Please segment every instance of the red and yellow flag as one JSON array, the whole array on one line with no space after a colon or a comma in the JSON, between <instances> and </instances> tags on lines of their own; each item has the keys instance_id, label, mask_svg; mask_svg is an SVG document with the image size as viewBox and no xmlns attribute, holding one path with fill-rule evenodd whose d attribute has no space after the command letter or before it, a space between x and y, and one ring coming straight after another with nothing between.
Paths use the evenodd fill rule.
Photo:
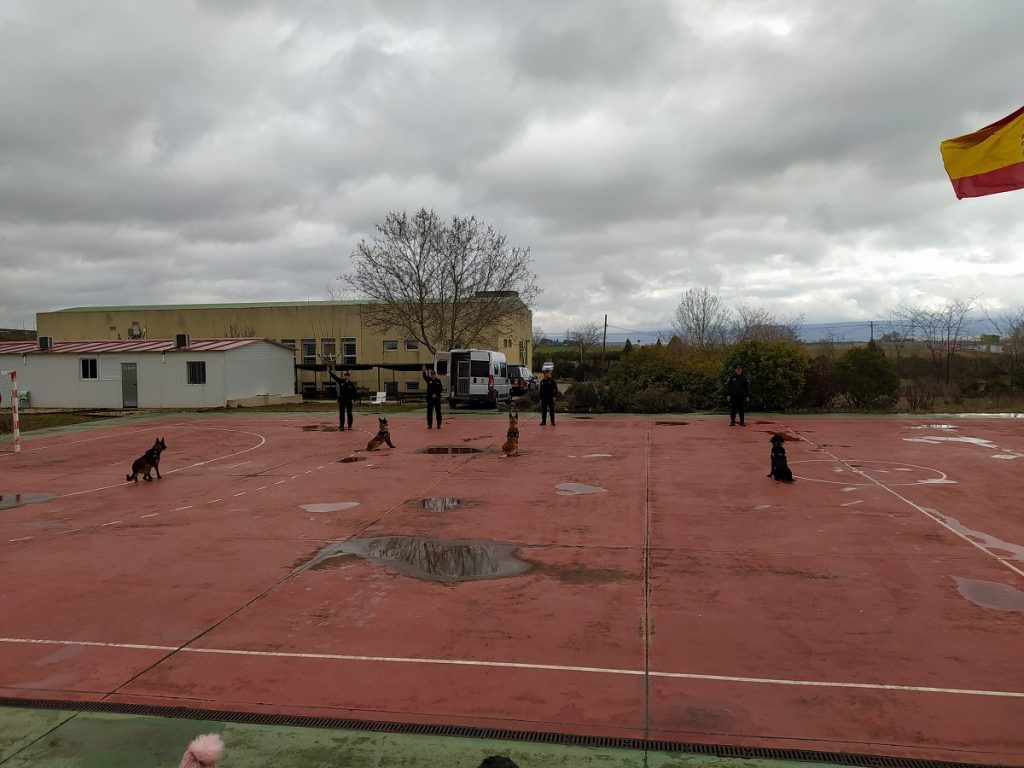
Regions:
<instances>
[{"instance_id":1,"label":"red and yellow flag","mask_svg":"<svg viewBox=\"0 0 1024 768\"><path fill-rule=\"evenodd\" d=\"M944 164L958 199L981 196L1024 188L1024 106L1010 115L975 132L941 142L940 149Z\"/></svg>"}]
</instances>

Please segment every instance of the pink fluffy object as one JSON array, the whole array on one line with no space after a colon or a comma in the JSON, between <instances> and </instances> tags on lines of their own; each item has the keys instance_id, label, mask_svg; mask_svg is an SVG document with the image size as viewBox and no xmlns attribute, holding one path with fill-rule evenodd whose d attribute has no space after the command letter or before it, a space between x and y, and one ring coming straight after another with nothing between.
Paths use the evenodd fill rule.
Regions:
<instances>
[{"instance_id":1,"label":"pink fluffy object","mask_svg":"<svg viewBox=\"0 0 1024 768\"><path fill-rule=\"evenodd\" d=\"M213 733L198 736L191 742L182 759L179 768L216 768L217 762L222 756L224 751L224 745L220 735Z\"/></svg>"}]
</instances>

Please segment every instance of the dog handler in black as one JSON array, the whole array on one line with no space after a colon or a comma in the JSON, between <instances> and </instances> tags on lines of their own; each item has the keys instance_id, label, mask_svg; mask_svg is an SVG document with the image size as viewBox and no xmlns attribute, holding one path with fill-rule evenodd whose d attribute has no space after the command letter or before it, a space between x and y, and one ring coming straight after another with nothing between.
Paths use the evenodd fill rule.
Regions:
<instances>
[{"instance_id":1,"label":"dog handler in black","mask_svg":"<svg viewBox=\"0 0 1024 768\"><path fill-rule=\"evenodd\" d=\"M338 387L337 398L339 409L339 431L344 431L347 414L347 426L351 431L353 424L353 403L357 393L356 385L351 380L349 371L345 371L340 379L328 367L328 374Z\"/></svg>"},{"instance_id":2,"label":"dog handler in black","mask_svg":"<svg viewBox=\"0 0 1024 768\"><path fill-rule=\"evenodd\" d=\"M443 383L437 376L435 371L424 364L422 375L426 382L427 392L427 421L428 429L433 429L433 418L436 413L437 427L439 430L442 424L441 403L443 392Z\"/></svg>"},{"instance_id":3,"label":"dog handler in black","mask_svg":"<svg viewBox=\"0 0 1024 768\"><path fill-rule=\"evenodd\" d=\"M557 384L550 372L544 370L542 379L539 386L539 392L542 416L541 425L545 425L547 416L550 412L551 425L555 425L554 399L559 392Z\"/></svg>"},{"instance_id":4,"label":"dog handler in black","mask_svg":"<svg viewBox=\"0 0 1024 768\"><path fill-rule=\"evenodd\" d=\"M749 384L741 366L737 365L727 381L726 395L730 405L730 426L735 426L738 413L740 426L745 426L745 410L746 404L749 399Z\"/></svg>"}]
</instances>

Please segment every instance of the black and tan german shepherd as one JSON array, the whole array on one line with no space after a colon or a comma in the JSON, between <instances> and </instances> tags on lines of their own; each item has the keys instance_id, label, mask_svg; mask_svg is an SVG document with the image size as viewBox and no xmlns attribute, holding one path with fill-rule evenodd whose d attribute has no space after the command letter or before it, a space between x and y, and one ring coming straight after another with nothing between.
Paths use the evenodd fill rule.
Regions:
<instances>
[{"instance_id":1,"label":"black and tan german shepherd","mask_svg":"<svg viewBox=\"0 0 1024 768\"><path fill-rule=\"evenodd\" d=\"M501 447L502 457L517 456L519 452L519 441L518 412L513 411L509 413L508 429L506 439Z\"/></svg>"},{"instance_id":2,"label":"black and tan german shepherd","mask_svg":"<svg viewBox=\"0 0 1024 768\"><path fill-rule=\"evenodd\" d=\"M783 446L785 439L782 434L774 434L771 439L772 448L771 451L771 470L768 475L778 481L792 482L794 478L791 469L789 468L785 449Z\"/></svg>"},{"instance_id":3,"label":"black and tan german shepherd","mask_svg":"<svg viewBox=\"0 0 1024 768\"><path fill-rule=\"evenodd\" d=\"M386 443L389 448L396 448L391 440L387 419L384 417L379 417L379 429L377 434L368 442L366 450L372 451L379 447L382 443Z\"/></svg>"},{"instance_id":4,"label":"black and tan german shepherd","mask_svg":"<svg viewBox=\"0 0 1024 768\"><path fill-rule=\"evenodd\" d=\"M146 451L143 455L133 462L130 474L126 475L126 481L133 481L137 483L139 474L141 473L145 481L152 481L151 471L156 471L157 479L162 479L159 470L159 465L161 454L167 448L163 438L158 438L150 449Z\"/></svg>"}]
</instances>

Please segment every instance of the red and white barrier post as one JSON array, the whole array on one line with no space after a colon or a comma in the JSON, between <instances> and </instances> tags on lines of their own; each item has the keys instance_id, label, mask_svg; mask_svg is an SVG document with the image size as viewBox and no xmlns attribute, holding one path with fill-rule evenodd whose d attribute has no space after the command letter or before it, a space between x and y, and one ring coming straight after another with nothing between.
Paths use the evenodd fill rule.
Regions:
<instances>
[{"instance_id":1,"label":"red and white barrier post","mask_svg":"<svg viewBox=\"0 0 1024 768\"><path fill-rule=\"evenodd\" d=\"M21 451L19 412L18 408L19 402L16 371L0 371L0 376L5 375L9 375L12 383L11 398L12 420L12 425L14 437L14 452L17 453Z\"/></svg>"}]
</instances>

